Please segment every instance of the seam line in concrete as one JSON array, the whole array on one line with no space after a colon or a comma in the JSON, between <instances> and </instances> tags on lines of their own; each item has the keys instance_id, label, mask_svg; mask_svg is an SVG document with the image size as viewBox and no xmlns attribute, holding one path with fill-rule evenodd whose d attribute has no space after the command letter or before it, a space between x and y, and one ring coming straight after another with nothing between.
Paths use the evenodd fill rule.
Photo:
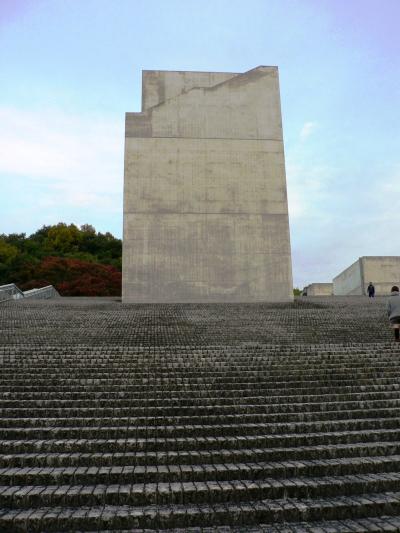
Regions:
<instances>
[{"instance_id":1,"label":"seam line in concrete","mask_svg":"<svg viewBox=\"0 0 400 533\"><path fill-rule=\"evenodd\" d=\"M264 141L283 142L283 139L267 138L242 138L234 137L236 138L220 137L197 137L175 136L141 136L131 135L128 133L126 133L126 137L130 138L149 139L174 139L185 140L183 139L192 140L213 140L230 141L234 140L241 141Z\"/></svg>"}]
</instances>

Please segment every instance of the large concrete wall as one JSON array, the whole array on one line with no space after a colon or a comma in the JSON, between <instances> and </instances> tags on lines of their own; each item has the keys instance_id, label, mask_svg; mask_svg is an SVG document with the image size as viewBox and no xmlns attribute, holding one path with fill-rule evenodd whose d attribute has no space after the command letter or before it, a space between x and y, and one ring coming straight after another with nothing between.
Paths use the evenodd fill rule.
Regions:
<instances>
[{"instance_id":1,"label":"large concrete wall","mask_svg":"<svg viewBox=\"0 0 400 533\"><path fill-rule=\"evenodd\" d=\"M278 76L277 67L259 67L244 74L222 73L145 71L143 75L143 104L141 113L126 113L123 266L123 302L287 301L292 299L292 281L288 215Z\"/></svg>"},{"instance_id":2,"label":"large concrete wall","mask_svg":"<svg viewBox=\"0 0 400 533\"><path fill-rule=\"evenodd\" d=\"M335 296L346 295L362 295L362 278L360 261L359 259L356 261L337 276L333 280L333 293Z\"/></svg>"},{"instance_id":3,"label":"large concrete wall","mask_svg":"<svg viewBox=\"0 0 400 533\"><path fill-rule=\"evenodd\" d=\"M376 295L386 295L390 294L391 287L394 285L400 286L400 256L367 256L361 258L363 274L364 294L370 281L374 284Z\"/></svg>"},{"instance_id":4,"label":"large concrete wall","mask_svg":"<svg viewBox=\"0 0 400 533\"><path fill-rule=\"evenodd\" d=\"M333 279L334 295L361 295L366 294L369 282L373 283L375 287L375 295L386 295L390 293L390 290L393 285L400 285L400 256L365 256L360 258L349 267Z\"/></svg>"}]
</instances>

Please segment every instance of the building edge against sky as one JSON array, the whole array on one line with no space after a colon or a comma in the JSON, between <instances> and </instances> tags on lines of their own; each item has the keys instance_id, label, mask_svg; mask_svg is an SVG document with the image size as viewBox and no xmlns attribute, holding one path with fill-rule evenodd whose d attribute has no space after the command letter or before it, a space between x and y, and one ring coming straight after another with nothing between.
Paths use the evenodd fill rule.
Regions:
<instances>
[{"instance_id":1,"label":"building edge against sky","mask_svg":"<svg viewBox=\"0 0 400 533\"><path fill-rule=\"evenodd\" d=\"M390 292L393 285L400 285L400 256L362 256L339 274L333 278L332 283L313 283L303 288L303 296L339 296L366 295L369 283L372 282L375 288L375 294L378 296L387 296Z\"/></svg>"},{"instance_id":2,"label":"building edge against sky","mask_svg":"<svg viewBox=\"0 0 400 533\"><path fill-rule=\"evenodd\" d=\"M124 302L214 302L290 301L293 297L292 269L280 99L277 67L260 66L242 74L214 72L146 71L142 72L142 112L126 114L124 194L123 283L122 293Z\"/></svg>"},{"instance_id":3,"label":"building edge against sky","mask_svg":"<svg viewBox=\"0 0 400 533\"><path fill-rule=\"evenodd\" d=\"M390 294L391 286L400 284L400 256L363 256L358 259L351 265L339 274L333 280L333 294L338 296L343 295L365 295L368 284L372 282L375 287L376 295L386 295Z\"/></svg>"}]
</instances>

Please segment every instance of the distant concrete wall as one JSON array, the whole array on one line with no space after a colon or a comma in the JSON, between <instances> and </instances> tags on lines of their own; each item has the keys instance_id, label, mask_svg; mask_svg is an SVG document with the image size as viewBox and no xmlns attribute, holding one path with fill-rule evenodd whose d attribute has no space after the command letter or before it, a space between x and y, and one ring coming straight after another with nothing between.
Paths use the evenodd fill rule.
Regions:
<instances>
[{"instance_id":1,"label":"distant concrete wall","mask_svg":"<svg viewBox=\"0 0 400 533\"><path fill-rule=\"evenodd\" d=\"M375 285L375 295L386 295L390 294L391 287L394 285L400 286L400 256L366 256L361 258L360 258L363 268L363 272L364 294L370 281Z\"/></svg>"},{"instance_id":2,"label":"distant concrete wall","mask_svg":"<svg viewBox=\"0 0 400 533\"><path fill-rule=\"evenodd\" d=\"M334 290L334 295L362 295L367 293L367 287L370 281L375 287L375 295L389 295L392 285L400 285L400 256L365 256L360 258L348 268L334 278L333 282Z\"/></svg>"},{"instance_id":3,"label":"distant concrete wall","mask_svg":"<svg viewBox=\"0 0 400 533\"><path fill-rule=\"evenodd\" d=\"M359 259L333 279L333 295L359 295L363 294L362 289L362 277L360 260Z\"/></svg>"},{"instance_id":4,"label":"distant concrete wall","mask_svg":"<svg viewBox=\"0 0 400 533\"><path fill-rule=\"evenodd\" d=\"M244 74L222 73L145 71L143 75L143 112L126 114L124 206L123 277L122 294L123 302L287 301L293 299L290 244L278 74L276 67L259 67Z\"/></svg>"},{"instance_id":5,"label":"distant concrete wall","mask_svg":"<svg viewBox=\"0 0 400 533\"><path fill-rule=\"evenodd\" d=\"M333 293L333 283L313 283L307 286L307 296L331 296Z\"/></svg>"}]
</instances>

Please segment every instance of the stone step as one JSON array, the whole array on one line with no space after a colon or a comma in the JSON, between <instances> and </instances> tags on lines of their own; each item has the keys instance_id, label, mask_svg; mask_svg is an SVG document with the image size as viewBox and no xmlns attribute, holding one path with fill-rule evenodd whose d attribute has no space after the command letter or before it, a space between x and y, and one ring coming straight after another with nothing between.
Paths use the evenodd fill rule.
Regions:
<instances>
[{"instance_id":1,"label":"stone step","mask_svg":"<svg viewBox=\"0 0 400 533\"><path fill-rule=\"evenodd\" d=\"M270 500L265 499L256 501L190 505L168 505L132 506L100 505L88 507L73 508L41 506L37 508L19 509L4 509L0 511L0 526L5 533L16 533L29 531L31 533L65 531L115 530L141 528L147 528L160 530L169 528L212 527L226 525L248 530L248 526L269 523L276 527L279 523L286 527L304 521L308 524L320 521L338 521L349 520L353 521L362 518L393 516L394 522L400 514L400 492L390 492L388 493L369 493L360 495L298 500L293 498ZM381 518L381 524L390 520Z\"/></svg>"},{"instance_id":2,"label":"stone step","mask_svg":"<svg viewBox=\"0 0 400 533\"><path fill-rule=\"evenodd\" d=\"M75 343L69 335L69 343L65 344L58 342L31 342L30 338L23 340L19 339L17 344L4 342L0 347L0 354L7 356L7 361L22 363L29 359L47 361L56 360L60 355L67 359L72 357L76 354L81 358L88 356L102 359L111 356L123 361L130 360L132 364L136 359L145 358L150 352L156 361L167 356L171 352L188 360L188 354L199 355L227 354L233 357L245 351L255 359L267 348L270 355L283 353L285 355L299 353L312 356L319 353L340 356L346 353L350 356L357 355L373 354L378 355L397 351L397 346L393 344L391 337L386 343L380 340L367 342L342 342L330 339L323 343L295 342L284 343L280 342L264 342L254 333L253 341L205 343L191 342L186 343L164 344L155 344L151 347L132 343L122 343L112 342L101 345L87 342ZM148 364L153 365L155 360L151 359ZM219 340L212 332L215 342Z\"/></svg>"},{"instance_id":3,"label":"stone step","mask_svg":"<svg viewBox=\"0 0 400 533\"><path fill-rule=\"evenodd\" d=\"M394 491L400 487L400 473L391 472L387 473L348 475L342 476L271 478L249 480L245 479L224 481L139 483L118 484L72 485L48 485L0 486L0 508L27 508L39 506L62 506L69 507L102 505L164 505L212 503L218 503L268 499L296 498L300 499L348 496L370 492L387 492Z\"/></svg>"},{"instance_id":4,"label":"stone step","mask_svg":"<svg viewBox=\"0 0 400 533\"><path fill-rule=\"evenodd\" d=\"M320 345L282 345L262 344L256 349L247 346L221 345L209 349L205 346L183 348L179 346L164 348L160 345L151 350L145 348L141 350L128 345L121 351L112 346L101 351L87 343L84 349L69 342L65 351L57 347L44 347L36 353L34 346L7 348L0 347L0 355L3 359L5 369L17 368L23 371L31 367L33 371L53 368L58 373L60 361L74 369L81 370L90 368L97 372L108 371L121 373L121 368L125 366L129 369L137 369L139 373L143 373L144 365L152 371L159 369L162 373L178 373L187 369L189 374L212 371L219 372L237 372L243 369L246 372L251 372L253 368L265 372L283 368L288 371L295 370L297 364L300 360L306 365L299 369L300 374L315 366L317 371L326 368L338 369L349 367L355 370L364 366L368 371L367 366L376 367L387 365L398 366L398 347L394 344L361 345L354 347L348 344ZM246 366L246 361L250 361L250 366Z\"/></svg>"},{"instance_id":5,"label":"stone step","mask_svg":"<svg viewBox=\"0 0 400 533\"><path fill-rule=\"evenodd\" d=\"M361 518L359 519L329 520L318 522L284 522L280 524L261 524L246 527L245 531L249 533L355 533L364 533L388 531L389 532L396 532L400 530L400 516L383 516L379 517ZM244 532L243 526L216 526L218 527L194 528L154 529L147 529L111 530L97 530L96 533L136 533L231 533ZM95 533L94 531L87 533Z\"/></svg>"},{"instance_id":6,"label":"stone step","mask_svg":"<svg viewBox=\"0 0 400 533\"><path fill-rule=\"evenodd\" d=\"M257 424L261 427L266 424L275 424L309 422L325 422L370 419L396 418L400 419L400 407L380 407L382 408L351 410L284 413L227 413L220 415L198 415L174 416L166 414L162 416L144 416L140 417L130 416L117 416L118 411L114 410L113 416L105 417L96 416L84 417L79 416L59 417L36 417L34 411L30 412L32 416L23 418L17 417L7 418L2 416L0 423L2 428L57 428L61 427L66 428L71 427L75 428L100 427L125 427L134 426L139 427L143 426L152 427L171 426L204 425L208 426L217 425L240 425Z\"/></svg>"},{"instance_id":7,"label":"stone step","mask_svg":"<svg viewBox=\"0 0 400 533\"><path fill-rule=\"evenodd\" d=\"M192 383L201 382L211 377L215 380L221 380L227 382L241 380L249 381L260 380L282 382L313 380L317 377L321 378L327 378L333 381L342 378L348 380L361 377L395 376L399 369L399 361L387 361L386 365L381 361L375 363L366 361L358 365L338 361L333 365L326 365L320 366L308 363L305 359L300 370L295 366L287 366L281 363L277 364L265 357L261 365L245 366L241 367L240 362L236 365L234 361L224 368L213 368L195 369L183 368L167 369L161 365L157 368L150 368L144 363L137 367L125 366L125 372L123 362L120 369L115 369L113 364L110 368L106 367L99 369L99 364L92 368L93 361L89 364L76 367L72 361L68 364L69 374L63 378L71 381L84 377L88 379L128 380L133 384L140 384L143 379L149 379L149 370L151 379L158 381L166 381ZM31 365L20 367L13 365L8 368L4 367L2 374L2 382L18 382L23 381L31 376L38 383L46 382L43 376L47 374L50 380L60 378L63 374L63 369L67 367L67 362L63 359L63 365L40 367Z\"/></svg>"},{"instance_id":8,"label":"stone step","mask_svg":"<svg viewBox=\"0 0 400 533\"><path fill-rule=\"evenodd\" d=\"M19 372L16 377L15 370L10 376L2 375L2 387L24 386L34 380L35 386L68 385L74 386L106 384L111 385L117 383L121 386L127 384L132 388L140 390L144 389L149 385L162 388L166 387L172 389L186 385L195 389L201 387L205 384L211 387L221 383L229 389L236 389L237 385L246 386L255 385L260 388L267 387L274 389L290 388L297 389L310 385L337 387L351 387L355 382L361 385L380 384L394 384L400 370L396 368L389 371L377 370L371 373L366 369L357 371L344 369L341 373L330 372L308 374L303 376L295 375L286 375L278 377L273 375L259 375L255 369L251 375L243 375L229 376L225 375L217 376L211 372L203 376L191 379L172 375L154 377L149 375L138 377L136 372L132 372L133 378L128 371L120 374L92 372L88 373L88 369L74 376L72 370L67 369L54 375L45 370L36 376L30 373L25 375Z\"/></svg>"},{"instance_id":9,"label":"stone step","mask_svg":"<svg viewBox=\"0 0 400 533\"><path fill-rule=\"evenodd\" d=\"M365 458L386 457L390 460L392 456L400 455L400 441L360 443L308 446L298 446L290 448L250 448L199 450L158 452L144 451L95 452L89 453L82 452L54 453L11 453L0 456L0 467L6 469L15 467L19 468L32 467L71 467L132 466L197 465L205 463L238 463L267 462L308 461L338 459ZM38 446L42 445L39 440Z\"/></svg>"},{"instance_id":10,"label":"stone step","mask_svg":"<svg viewBox=\"0 0 400 533\"><path fill-rule=\"evenodd\" d=\"M189 349L196 353L200 351L210 353L218 349L239 351L245 349L256 354L266 346L270 346L272 351L277 351L281 348L288 352L300 350L311 353L321 350L325 351L336 350L342 352L347 349L355 351L359 350L362 354L365 350L390 349L396 349L390 341L383 343L379 341L354 341L346 343L341 343L329 338L325 342L311 343L292 343L270 342L266 343L256 337L258 332L254 332L253 341L234 343L225 342L221 344L218 337L213 335L214 343L209 342L205 343L191 342L189 336L186 343L179 342L174 345L154 344L151 348L151 352L160 354L167 353L172 349L185 354ZM40 354L44 351L66 354L71 354L71 346L80 354L92 352L100 356L111 353L122 357L132 353L140 355L148 352L150 348L129 342L111 343L100 345L92 345L86 342L65 345L61 343L46 341L42 343L32 342L30 338L18 339L18 344L5 342L0 348L0 352L5 351L11 354L15 352L30 355ZM369 329L369 324L359 325L355 328L363 327L365 331ZM125 310L117 309L117 314L125 314ZM21 310L20 306L15 310L19 316ZM380 309L385 315L385 305ZM123 341L126 331L121 331ZM210 324L215 327L215 321L211 320ZM357 311L366 311L358 306ZM329 314L337 312L331 308ZM109 329L115 326L108 323ZM273 309L270 313L275 313L277 309ZM227 307L221 311L226 313ZM228 323L232 317L227 317ZM66 316L62 314L62 319Z\"/></svg>"},{"instance_id":11,"label":"stone step","mask_svg":"<svg viewBox=\"0 0 400 533\"><path fill-rule=\"evenodd\" d=\"M46 417L51 418L94 418L98 419L117 415L121 417L155 417L196 416L220 416L224 417L231 414L248 416L253 415L289 416L300 414L318 414L325 415L329 413L337 413L338 417L344 416L341 412L372 412L386 408L391 409L400 407L400 398L395 398L336 402L289 403L263 404L196 405L140 406L139 405L114 407L112 399L108 401L108 407L69 407L64 404L60 407L45 407L39 406L29 407L14 407L0 408L0 416L5 418L28 418L34 416L40 418ZM88 400L87 404L92 403Z\"/></svg>"},{"instance_id":12,"label":"stone step","mask_svg":"<svg viewBox=\"0 0 400 533\"><path fill-rule=\"evenodd\" d=\"M319 431L330 432L360 431L375 429L400 429L400 417L389 417L387 418L374 418L338 420L314 421L309 422L267 423L217 424L159 425L136 426L131 424L124 426L74 426L62 427L58 426L46 427L0 427L0 434L4 440L11 439L45 439L49 438L68 439L89 439L95 437L102 439L114 439L123 437L128 438L180 438L201 436L206 437L235 436L250 436L266 434L273 435L280 435L290 432L311 433Z\"/></svg>"},{"instance_id":13,"label":"stone step","mask_svg":"<svg viewBox=\"0 0 400 533\"><path fill-rule=\"evenodd\" d=\"M118 438L55 438L50 432L45 439L30 439L24 438L22 429L22 438L18 440L0 440L0 453L4 454L13 453L52 452L56 453L69 451L78 453L99 452L110 452L165 451L190 450L239 449L302 446L330 445L387 441L400 441L400 429L374 429L323 432L291 433L228 436L224 435L206 437L197 435L193 437L135 438L124 437Z\"/></svg>"},{"instance_id":14,"label":"stone step","mask_svg":"<svg viewBox=\"0 0 400 533\"><path fill-rule=\"evenodd\" d=\"M161 386L151 383L135 388L127 387L123 384L92 384L81 385L64 390L62 385L52 390L45 388L32 391L31 398L33 405L52 405L57 406L68 398L73 402L81 402L86 401L90 406L93 400L100 400L104 406L106 401L114 401L123 406L141 399L145 396L154 404L158 405L165 399L169 403L179 398L183 403L198 402L202 400L205 404L222 402L241 403L249 403L250 398L260 398L268 396L266 404L277 403L279 398L285 403L300 402L312 403L317 398L326 398L325 402L338 401L350 401L358 395L362 400L368 400L368 396L381 393L382 398L389 397L393 392L398 393L393 398L399 397L400 388L398 377L383 384L374 381L368 384L355 381L350 385L342 384L336 386L327 382L314 387L313 383L299 387L292 388L289 384L283 388L271 387L268 395L268 385L245 383L237 383L235 387L226 387L222 384L205 383L203 387L199 384L194 387L190 385ZM19 390L10 387L0 393L0 407L17 406L24 407L29 405L27 397L31 393L23 388ZM113 396L108 393L113 390L120 394ZM237 402L238 397L243 398L243 402ZM86 389L88 394L85 398L83 394ZM57 391L58 395L52 394Z\"/></svg>"},{"instance_id":15,"label":"stone step","mask_svg":"<svg viewBox=\"0 0 400 533\"><path fill-rule=\"evenodd\" d=\"M270 387L266 384L237 383L233 388L220 384L205 383L194 386L178 385L171 387L166 386L161 387L157 384L150 383L132 388L121 383L88 383L69 387L69 393L80 393L87 389L92 393L99 395L102 391L106 392L113 388L124 393L133 400L143 398L143 395L148 396L150 400L159 402L163 398L179 398L183 400L208 398L233 399L239 396L246 397L268 396L272 400L277 397L302 397L311 396L309 391L313 391L312 396L334 396L349 400L351 395L363 393L381 393L400 392L400 385L397 377L384 383L372 380L369 384L355 381L349 385L344 383L335 385L327 382L318 385L311 383L298 387L293 387L289 385L282 387ZM1 392L2 404L11 399L9 394L13 392L13 385ZM52 390L43 388L36 391L40 399ZM59 395L63 393L63 387L60 383L60 387L54 387L53 391L57 390ZM17 399L19 392L29 392L23 388L15 391Z\"/></svg>"},{"instance_id":16,"label":"stone step","mask_svg":"<svg viewBox=\"0 0 400 533\"><path fill-rule=\"evenodd\" d=\"M329 353L333 350L341 353L346 350L352 352L363 353L367 351L388 350L397 350L390 340L383 343L379 340L375 341L371 340L367 342L357 341L342 343L331 338L327 338L325 342L308 343L300 342L289 343L275 342L263 342L254 331L253 341L229 342L220 343L218 337L211 332L215 342L198 343L196 338L195 342L188 337L186 343L178 342L174 344L155 344L150 347L148 345L144 346L130 342L115 342L103 344L91 344L87 342L74 343L72 337L68 345L50 340L39 342L31 342L31 338L18 339L18 343L4 342L0 348L0 352L6 352L11 357L16 354L28 355L32 357L39 356L45 352L56 355L61 353L67 357L75 352L81 355L89 353L102 357L111 354L123 358L129 354L144 355L150 351L161 356L172 351L186 355L189 350L195 353L212 353L217 350L233 352L247 350L255 356L267 346L271 348L271 352L293 352L301 350L306 353L313 353L321 351ZM122 331L121 341L123 341L126 331ZM366 331L370 325L362 325ZM211 322L211 326L215 326L215 322ZM120 308L118 312L125 313ZM385 314L385 307L381 309ZM70 352L72 346L74 351Z\"/></svg>"},{"instance_id":17,"label":"stone step","mask_svg":"<svg viewBox=\"0 0 400 533\"><path fill-rule=\"evenodd\" d=\"M4 342L0 348L0 353L5 352L11 357L18 354L27 357L40 357L45 353L55 357L60 354L70 358L75 352L82 356L89 353L100 358L111 354L122 359L126 358L132 354L139 358L144 356L150 352L158 357L162 357L171 352L187 356L188 350L194 354L204 353L211 354L216 351L227 352L234 354L246 350L255 357L268 346L272 354L281 351L285 353L299 352L311 354L318 352L331 353L342 353L346 351L350 353L358 353L394 351L398 348L389 340L383 344L381 340L365 342L350 342L342 343L331 338L325 340L326 342L307 343L301 342L285 343L279 342L264 342L254 333L252 341L230 342L220 343L218 337L211 332L215 342L198 343L195 339L192 343L189 336L187 343L178 342L174 344L155 344L150 347L148 345L144 346L130 342L114 342L101 345L86 342L74 343L72 337L69 344L50 341L38 342L31 342L31 338L19 339L17 344ZM121 340L126 332L122 331ZM382 308L383 313L386 309ZM123 313L120 308L118 311Z\"/></svg>"},{"instance_id":18,"label":"stone step","mask_svg":"<svg viewBox=\"0 0 400 533\"><path fill-rule=\"evenodd\" d=\"M240 390L240 404L237 400L238 396L233 394L225 397L222 393L218 396L207 391L202 394L187 393L185 391L169 393L167 397L153 396L153 392L147 398L147 406L155 408L184 406L185 407L208 406L208 408L215 406L248 405L278 405L311 403L323 405L333 403L390 399L398 401L400 388L391 386L392 391L385 387L374 388L370 391L366 390L342 393L338 392L321 394L279 394L268 396L264 395L244 394ZM38 407L69 408L85 408L93 404L98 407L110 407L110 399L117 409L134 406L138 407L143 406L143 394L136 394L129 390L117 388L111 392L103 389L98 391L83 390L79 392L63 391L57 391L56 395L45 389L35 393L23 392L24 397L20 400L18 392L9 390L0 394L0 406L4 408L33 408ZM32 399L28 401L29 394L32 394ZM53 394L53 399L48 398Z\"/></svg>"},{"instance_id":19,"label":"stone step","mask_svg":"<svg viewBox=\"0 0 400 533\"><path fill-rule=\"evenodd\" d=\"M128 345L122 352L111 346L108 350L101 351L87 343L85 351L67 341L68 352L57 349L53 350L44 348L36 354L33 346L26 350L20 347L12 349L0 350L4 363L5 369L17 368L23 371L31 367L35 370L48 368L58 372L60 361L77 370L92 369L96 372L108 371L121 373L121 368L136 369L141 374L146 367L152 371L160 369L162 373L173 373L188 370L190 374L212 371L219 372L236 372L242 369L248 373L254 368L263 372L276 370L281 367L288 371L294 370L299 360L303 361L305 366L300 369L300 373L308 370L314 365L317 371L326 368L337 369L349 367L355 370L363 366L368 370L367 366L371 363L371 368L388 365L398 367L398 346L393 343L388 344L366 345L355 348L348 344L334 344L328 348L321 345L296 345L292 346L264 344L255 350L246 346L220 345L209 351L206 346L190 347L183 350L181 346L169 347L165 350L161 345L150 349L136 350ZM246 360L250 361L250 366L246 366ZM215 362L215 367L211 362Z\"/></svg>"},{"instance_id":20,"label":"stone step","mask_svg":"<svg viewBox=\"0 0 400 533\"><path fill-rule=\"evenodd\" d=\"M14 485L52 485L79 484L83 485L137 483L216 481L241 480L260 480L266 478L282 478L289 479L296 477L302 477L335 476L391 472L400 472L400 455L363 457L313 460L247 463L233 462L201 464L181 464L121 466L104 466L54 467L0 468L0 484L9 486Z\"/></svg>"},{"instance_id":21,"label":"stone step","mask_svg":"<svg viewBox=\"0 0 400 533\"><path fill-rule=\"evenodd\" d=\"M234 380L239 378L252 380L256 377L267 380L275 377L280 381L305 380L317 376L322 378L327 376L337 380L342 376L348 379L359 376L372 377L382 375L392 375L399 370L398 354L392 353L378 359L359 356L353 359L345 358L323 359L323 354L319 355L318 360L303 358L300 353L295 355L297 360L296 364L285 364L282 354L270 358L266 355L254 363L245 351L242 359L229 358L229 363L223 361L219 363L209 355L201 364L194 360L192 366L172 364L169 368L168 363L174 355L156 365L150 366L146 360L136 362L134 367L130 362L116 361L111 355L107 362L107 366L93 359L87 361L85 365L75 366L76 357L68 361L64 358L56 364L47 366L39 366L33 361L29 361L29 365L4 365L4 378L8 381L21 381L28 378L30 372L40 383L44 381L43 377L47 372L52 380L61 376L65 367L71 370L70 381L85 376L89 378L88 371L97 379L124 379L129 378L135 383L146 377L161 380L173 380L189 382L194 382L202 380L212 375L215 379ZM126 373L121 370L126 367ZM120 368L116 368L117 362Z\"/></svg>"},{"instance_id":22,"label":"stone step","mask_svg":"<svg viewBox=\"0 0 400 533\"><path fill-rule=\"evenodd\" d=\"M30 359L21 364L14 362L9 364L3 363L4 375L6 379L16 379L15 371L18 371L18 379L28 377L30 370L34 377L42 380L44 373L48 372L51 378L57 378L64 368L70 368L72 376L85 375L88 371L96 377L124 378L129 377L135 382L150 376L159 379L180 379L186 381L196 381L212 374L217 379L235 379L241 376L251 379L255 377L264 378L276 377L281 381L295 379L300 380L307 377L332 375L332 379L346 375L346 369L353 376L361 375L372 376L376 374L391 374L399 370L399 362L395 353L380 354L379 357L369 357L363 354L352 357L348 354L342 358L337 355L327 358L321 352L312 358L305 357L300 353L295 354L297 361L293 364L293 355L286 359L285 354L281 352L272 358L266 348L265 354L255 361L245 350L241 358L229 356L229 360L218 360L218 353L213 357L209 354L200 361L198 357L191 365L180 363L175 359L170 367L166 365L175 354L169 354L168 359L162 360L156 365L149 365L148 360L137 360L133 366L132 360L119 360L111 355L102 361L92 357L78 360L76 355L72 358L63 357L52 364L43 365L34 360ZM127 372L122 372L125 367ZM301 362L301 368L297 365Z\"/></svg>"}]
</instances>

